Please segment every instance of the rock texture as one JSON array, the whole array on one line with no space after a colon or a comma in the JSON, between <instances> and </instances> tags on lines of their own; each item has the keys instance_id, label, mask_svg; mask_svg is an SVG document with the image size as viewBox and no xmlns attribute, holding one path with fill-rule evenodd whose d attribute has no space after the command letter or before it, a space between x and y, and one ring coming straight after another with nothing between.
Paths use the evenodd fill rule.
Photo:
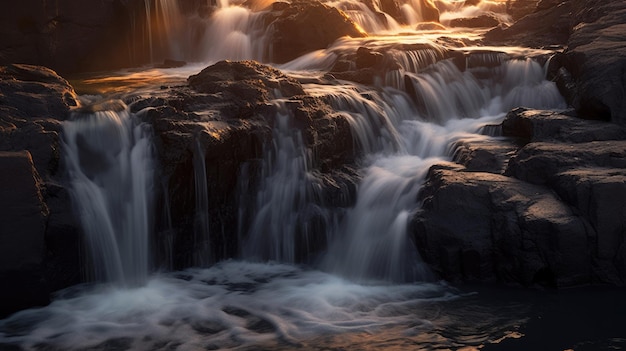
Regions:
<instances>
[{"instance_id":1,"label":"rock texture","mask_svg":"<svg viewBox=\"0 0 626 351\"><path fill-rule=\"evenodd\" d=\"M623 87L626 86L626 79L623 73L626 62L626 38L622 35L626 29L626 3L618 0L598 1L569 0L560 2L543 0L539 3L535 12L518 21L512 27L494 29L485 35L486 42L497 44L511 44L535 47L566 47L563 53L558 55L551 63L551 77L556 80L562 93L583 118L606 120L622 124L626 124L626 98Z\"/></svg>"},{"instance_id":2,"label":"rock texture","mask_svg":"<svg viewBox=\"0 0 626 351\"><path fill-rule=\"evenodd\" d=\"M158 98L139 99L129 104L131 109L153 126L165 184L166 199L171 207L171 228L161 226L157 235L174 235L174 265L177 269L189 266L194 248L193 233L195 209L194 156L201 152L205 161L210 208L210 228L214 260L237 256L237 219L242 188L247 199L245 203L253 205L255 190L261 177L262 160L270 149L278 113L292 115L292 127L300 132L304 143L311 151L311 164L318 171L316 184L322 189L320 201L333 206L348 206L350 201L342 189L355 189L354 172L344 166L353 163L357 153L348 122L343 115L335 113L322 99L306 95L300 83L274 68L252 61L221 61L190 77L187 86L175 87ZM277 98L283 99L282 103L275 102Z\"/></svg>"},{"instance_id":3,"label":"rock texture","mask_svg":"<svg viewBox=\"0 0 626 351\"><path fill-rule=\"evenodd\" d=\"M626 136L624 128L616 124L579 119L573 110L562 113L519 108L509 112L502 124L502 133L514 142L503 140L469 140L458 143L455 160L466 167L435 166L431 171L420 197L424 205L412 222L417 245L424 258L447 280L495 281L528 286L536 284L562 287L596 283L626 285L626 232L623 222L625 207L621 202L626 192Z\"/></svg>"},{"instance_id":4,"label":"rock texture","mask_svg":"<svg viewBox=\"0 0 626 351\"><path fill-rule=\"evenodd\" d=\"M63 173L60 164L60 145L61 121L68 117L70 109L78 104L74 91L68 82L49 69L41 67L25 65L0 66L0 147L3 163L2 200L6 207L0 213L3 217L0 224L6 226L2 231L2 249L8 253L2 257L10 257L18 252L27 261L15 260L2 261L0 265L0 275L12 277L8 281L16 282L3 285L3 293L14 297L24 306L45 303L47 292L79 282L79 271L78 254L80 245L77 226L71 212L71 205L67 189L63 185ZM8 313L21 307L13 304L10 299L2 299L0 313ZM16 273L15 262L27 262L22 275Z\"/></svg>"},{"instance_id":5,"label":"rock texture","mask_svg":"<svg viewBox=\"0 0 626 351\"><path fill-rule=\"evenodd\" d=\"M356 38L367 36L361 29L342 12L337 9L323 4L317 1L295 1L286 6L282 3L278 3L267 16L266 20L269 24L270 37L268 40L272 43L269 58L270 62L281 63L286 62L313 51L326 48L337 39L343 36L348 36Z\"/></svg>"}]
</instances>

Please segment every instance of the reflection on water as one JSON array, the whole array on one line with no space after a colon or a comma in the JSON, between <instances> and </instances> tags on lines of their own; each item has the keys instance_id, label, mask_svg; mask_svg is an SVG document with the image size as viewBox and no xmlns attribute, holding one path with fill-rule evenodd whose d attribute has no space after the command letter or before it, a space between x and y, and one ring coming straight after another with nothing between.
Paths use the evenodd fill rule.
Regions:
<instances>
[{"instance_id":1,"label":"reflection on water","mask_svg":"<svg viewBox=\"0 0 626 351\"><path fill-rule=\"evenodd\" d=\"M210 350L225 349L248 350L268 349L285 350L480 350L595 350L626 348L623 326L626 321L626 302L621 291L590 289L559 292L466 286L458 289L443 283L425 283L386 285L375 282L357 284L323 272L281 264L264 264L228 261L207 269L192 269L181 272L153 276L147 285L141 288L123 289L104 286L73 288L47 307L20 312L0 322L0 350Z\"/></svg>"}]
</instances>

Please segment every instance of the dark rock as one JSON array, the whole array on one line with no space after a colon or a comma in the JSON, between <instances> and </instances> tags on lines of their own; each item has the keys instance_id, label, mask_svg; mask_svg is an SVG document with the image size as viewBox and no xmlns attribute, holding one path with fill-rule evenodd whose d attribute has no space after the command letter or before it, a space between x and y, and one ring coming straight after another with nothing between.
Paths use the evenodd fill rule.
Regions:
<instances>
[{"instance_id":1,"label":"dark rock","mask_svg":"<svg viewBox=\"0 0 626 351\"><path fill-rule=\"evenodd\" d=\"M414 217L412 225L417 246L425 261L429 263L445 278L453 281L462 280L495 281L512 284L530 285L534 284L551 285L563 287L590 283L592 269L589 233L584 221L576 215L547 188L530 184L496 174L436 169L431 171L421 196L424 202L422 210Z\"/></svg>"},{"instance_id":2,"label":"dark rock","mask_svg":"<svg viewBox=\"0 0 626 351\"><path fill-rule=\"evenodd\" d=\"M597 141L584 143L572 144L541 142L532 143L525 146L510 161L505 174L535 184L554 184L556 174L571 170L597 167L606 168L626 168L626 141L620 140L618 141Z\"/></svg>"},{"instance_id":3,"label":"dark rock","mask_svg":"<svg viewBox=\"0 0 626 351\"><path fill-rule=\"evenodd\" d=\"M415 29L418 30L430 31L433 30L444 30L447 28L446 27L436 22L422 22L417 24Z\"/></svg>"},{"instance_id":4,"label":"dark rock","mask_svg":"<svg viewBox=\"0 0 626 351\"><path fill-rule=\"evenodd\" d=\"M529 142L544 141L556 141L572 143L579 143L595 141L618 140L622 140L626 139L626 129L618 125L611 123L585 120L572 116L576 114L572 111L560 112L535 110L523 108L518 108L509 112L502 123L503 135L514 137L521 138Z\"/></svg>"},{"instance_id":5,"label":"dark rock","mask_svg":"<svg viewBox=\"0 0 626 351\"><path fill-rule=\"evenodd\" d=\"M279 10L273 10L268 13L270 25L269 40L273 49L270 53L270 61L278 63L283 63L315 50L326 48L337 39L343 36L360 37L366 37L365 33L360 30L357 25L338 9L325 5L317 1L297 1L291 3L289 7Z\"/></svg>"},{"instance_id":6,"label":"dark rock","mask_svg":"<svg viewBox=\"0 0 626 351\"><path fill-rule=\"evenodd\" d=\"M542 1L536 12L525 17L507 29L497 28L485 34L486 43L520 45L535 47L558 46L567 46L566 51L553 62L551 70L562 93L577 111L581 117L615 122L621 124L626 123L626 98L623 88L626 84L623 72L626 66L626 40L622 34L626 29L626 3L618 0L598 1L569 0L560 2L552 1Z\"/></svg>"},{"instance_id":7,"label":"dark rock","mask_svg":"<svg viewBox=\"0 0 626 351\"><path fill-rule=\"evenodd\" d=\"M480 28L486 28L495 27L499 25L500 21L495 15L491 14L484 14L479 16L470 18L459 18L451 20L449 25L452 27L457 27Z\"/></svg>"},{"instance_id":8,"label":"dark rock","mask_svg":"<svg viewBox=\"0 0 626 351\"><path fill-rule=\"evenodd\" d=\"M0 151L27 153L41 179L37 181L48 214L44 223L45 245L43 249L44 261L37 272L24 270L23 274L12 275L11 281L22 282L29 285L45 276L47 285L44 290L41 285L32 288L43 294L50 290L57 290L78 283L80 275L78 226L72 212L72 207L68 191L64 186L60 145L61 121L69 117L70 110L78 104L75 92L68 82L47 68L25 65L11 65L0 68L0 98L2 102L0 109ZM33 224L40 222L39 215L33 213L31 220Z\"/></svg>"},{"instance_id":9,"label":"dark rock","mask_svg":"<svg viewBox=\"0 0 626 351\"><path fill-rule=\"evenodd\" d=\"M0 316L29 306L44 304L48 301L48 289L43 273L43 265L46 252L45 243L46 221L49 213L41 191L43 184L35 168L30 154L26 151L19 152L0 152L0 188L2 195L0 199L0 263L0 276L5 283L0 291Z\"/></svg>"},{"instance_id":10,"label":"dark rock","mask_svg":"<svg viewBox=\"0 0 626 351\"><path fill-rule=\"evenodd\" d=\"M89 2L69 0L62 0L54 2L31 0L13 3L0 14L0 64L17 63L25 63L48 66L63 72L71 72L122 67L140 63L131 59L134 51L140 46L141 40L131 41L132 24L139 24L139 28L146 14L143 0ZM133 48L129 50L129 42L133 42Z\"/></svg>"},{"instance_id":11,"label":"dark rock","mask_svg":"<svg viewBox=\"0 0 626 351\"><path fill-rule=\"evenodd\" d=\"M357 69L374 67L381 65L385 56L381 53L365 47L358 47L356 54L356 65Z\"/></svg>"},{"instance_id":12,"label":"dark rock","mask_svg":"<svg viewBox=\"0 0 626 351\"><path fill-rule=\"evenodd\" d=\"M507 8L507 12L513 19L515 21L519 20L525 16L534 12L539 8L538 5L539 3L544 2L543 7L547 5L545 1L535 0L515 0L513 1L508 1Z\"/></svg>"},{"instance_id":13,"label":"dark rock","mask_svg":"<svg viewBox=\"0 0 626 351\"><path fill-rule=\"evenodd\" d=\"M488 138L482 139L477 139L461 140L454 145L454 152L453 161L463 165L468 171L476 171L500 174L504 173L510 159L515 153L518 150L519 146L509 140L505 139Z\"/></svg>"}]
</instances>

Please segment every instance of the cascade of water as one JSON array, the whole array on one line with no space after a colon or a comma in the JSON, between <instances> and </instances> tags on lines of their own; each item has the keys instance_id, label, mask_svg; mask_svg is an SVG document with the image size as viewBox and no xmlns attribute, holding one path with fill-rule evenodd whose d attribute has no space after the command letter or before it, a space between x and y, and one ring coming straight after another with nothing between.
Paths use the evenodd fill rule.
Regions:
<instances>
[{"instance_id":1,"label":"cascade of water","mask_svg":"<svg viewBox=\"0 0 626 351\"><path fill-rule=\"evenodd\" d=\"M205 267L212 263L212 259L210 250L211 246L209 227L209 208L205 153L198 139L196 139L193 161L194 171L195 193L195 202L196 210L194 222L194 252L193 263L198 266Z\"/></svg>"},{"instance_id":2,"label":"cascade of water","mask_svg":"<svg viewBox=\"0 0 626 351\"><path fill-rule=\"evenodd\" d=\"M148 127L144 124L139 124L134 121L126 106L120 100L93 106L90 112L74 112L71 120L64 123L63 128L64 155L70 179L72 197L86 236L86 241L93 265L96 279L127 285L142 284L147 278L149 267L148 237L152 230L153 216L153 186L155 166L153 146Z\"/></svg>"},{"instance_id":3,"label":"cascade of water","mask_svg":"<svg viewBox=\"0 0 626 351\"><path fill-rule=\"evenodd\" d=\"M243 257L248 258L270 260L276 260L284 262L297 262L297 238L307 233L302 233L301 218L306 212L306 208L311 198L308 177L310 157L309 152L304 145L300 132L292 127L292 119L291 112L286 109L283 102L276 102L279 110L275 117L274 142L271 149L266 151L261 187L257 195L253 221L249 229L247 241L243 248Z\"/></svg>"},{"instance_id":4,"label":"cascade of water","mask_svg":"<svg viewBox=\"0 0 626 351\"><path fill-rule=\"evenodd\" d=\"M323 263L325 268L356 279L369 279L374 278L395 281L408 281L429 279L430 275L422 262L407 233L408 218L419 207L416 198L428 168L435 163L450 159L450 145L459 139L474 133L484 125L499 120L515 101L530 107L539 106L558 109L563 103L563 97L552 99L553 94L559 95L555 85L545 81L541 67L531 61L511 61L502 65L494 78L482 82L469 71L461 72L450 62L440 62L431 69L419 74L406 72L414 89L414 97L423 97L418 102L419 114L414 113L415 109L397 109L404 116L388 119L394 122L388 128L398 131L402 145L395 154L382 152L369 157L370 163L358 190L356 206L348 211L336 234ZM386 88L387 93L380 96L395 106L411 104L407 96ZM539 95L516 92L536 89L539 85L547 90ZM437 124L424 121L433 119ZM512 100L503 104L502 100Z\"/></svg>"}]
</instances>

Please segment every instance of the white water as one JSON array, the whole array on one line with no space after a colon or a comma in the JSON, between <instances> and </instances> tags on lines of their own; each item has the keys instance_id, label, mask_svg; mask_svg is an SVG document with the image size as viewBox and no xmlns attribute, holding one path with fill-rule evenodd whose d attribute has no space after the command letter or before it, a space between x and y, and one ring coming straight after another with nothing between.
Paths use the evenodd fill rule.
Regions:
<instances>
[{"instance_id":1,"label":"white water","mask_svg":"<svg viewBox=\"0 0 626 351\"><path fill-rule=\"evenodd\" d=\"M0 343L17 344L29 351L49 347L60 349L204 349L315 348L317 340L347 333L361 340L376 336L387 341L389 328L398 328L405 339L436 329L431 318L424 318L419 312L427 304L458 298L445 284L423 282L434 279L420 258L407 232L408 221L419 205L415 200L429 165L450 160L450 146L460 139L485 137L475 134L484 124L497 123L508 109L519 105L556 109L564 106L553 83L544 80L542 67L531 61L508 61L483 78L474 71L461 72L448 61L427 68L438 52L406 54L405 64L373 89L346 83L333 86L307 85L309 94L327 97L331 105L346 117L353 129L356 144L368 153L361 161L363 169L355 206L335 217L314 201L314 172L300 134L293 129L289 112L279 107L274 134L275 144L267 151L263 176L248 231L240 236L248 242L242 249L244 258L265 261L298 262L309 228L303 226L309 213L319 213L324 220L329 248L318 268L327 272L303 269L291 264L223 262L208 268L148 276L147 238L150 233L153 162L149 138L142 126L134 124L127 110L99 112L79 123L69 122L67 146L69 170L77 185L76 198L85 198L86 206L81 206L85 229L95 233L93 246L102 250L92 253L95 266L102 267L99 279L143 286L124 288L103 285L67 291L46 308L23 311L0 322ZM259 54L250 35L251 12L240 7L223 4L213 17L225 21L211 32L234 41L206 55L211 58L253 58ZM205 215L206 166L199 147L195 155L198 225L195 240L206 244L207 222ZM335 55L330 50L313 53L292 64L294 69L326 68ZM84 153L87 145L98 145L91 151L114 166L102 176L78 151L79 143ZM467 340L451 342L444 336L425 347L470 345ZM133 189L111 197L110 188ZM134 228L122 236L116 226ZM94 132L96 124L105 126L106 133ZM422 100L415 104L412 91L418 91ZM194 257L198 265L205 265L202 255ZM127 224L129 213L138 221ZM219 47L219 42L210 42L209 48Z\"/></svg>"},{"instance_id":2,"label":"white water","mask_svg":"<svg viewBox=\"0 0 626 351\"><path fill-rule=\"evenodd\" d=\"M301 134L293 125L293 117L291 112L286 109L283 102L276 102L279 110L275 118L274 137L273 145L266 153L261 184L253 211L254 215L243 251L243 256L250 259L274 260L292 263L296 262L297 241L299 236L306 236L306 228L301 227L301 218L306 212L306 208L311 199L309 179L310 157L303 143Z\"/></svg>"},{"instance_id":3,"label":"white water","mask_svg":"<svg viewBox=\"0 0 626 351\"><path fill-rule=\"evenodd\" d=\"M196 140L193 158L195 194L195 204L194 233L193 264L200 267L206 267L214 262L211 253L211 245L209 225L210 220L209 215L209 205L205 154L200 142L197 138Z\"/></svg>"},{"instance_id":4,"label":"white water","mask_svg":"<svg viewBox=\"0 0 626 351\"><path fill-rule=\"evenodd\" d=\"M160 350L239 349L247 347L272 349L275 345L307 348L307 339L321 335L330 336L349 333L375 333L399 325L405 332L414 334L432 329L430 322L416 316L415 312L423 304L456 298L450 289L438 284L402 285L359 285L326 273L303 270L290 265L235 262L224 262L207 269L193 269L177 273L153 276L143 287L132 289L113 289L109 287L96 287L86 291L66 292L69 297L55 301L46 308L23 311L8 319L0 321L0 342L19 343L26 350L36 350L48 345L65 350L82 350L93 347L108 347L118 350Z\"/></svg>"},{"instance_id":5,"label":"white water","mask_svg":"<svg viewBox=\"0 0 626 351\"><path fill-rule=\"evenodd\" d=\"M95 280L126 285L142 284L147 279L149 271L149 237L153 229L154 153L148 126L134 121L126 106L119 100L94 106L95 112L74 112L70 121L63 124L63 149L71 186L72 198L86 237L88 251L92 260Z\"/></svg>"}]
</instances>

